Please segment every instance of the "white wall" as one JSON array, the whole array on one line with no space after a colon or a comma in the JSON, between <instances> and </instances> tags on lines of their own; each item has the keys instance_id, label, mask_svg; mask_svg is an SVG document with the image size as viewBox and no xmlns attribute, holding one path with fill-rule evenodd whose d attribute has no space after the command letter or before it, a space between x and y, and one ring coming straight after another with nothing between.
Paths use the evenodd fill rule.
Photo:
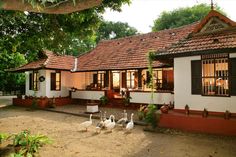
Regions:
<instances>
[{"instance_id":1,"label":"white wall","mask_svg":"<svg viewBox=\"0 0 236 157\"><path fill-rule=\"evenodd\" d=\"M35 94L37 97L46 96L51 98L52 97L60 97L58 96L64 97L69 96L69 91L71 87L74 87L76 82L73 77L74 73L72 73L68 71L61 71L61 90L59 91L51 91L51 83L50 76L52 72L55 72L55 70L39 70L39 77L42 76L46 77L45 78L45 81L41 82L39 82L39 90L35 92ZM29 90L29 74L33 72L34 71L27 71L26 74L26 95L31 96L35 95L33 90Z\"/></svg>"},{"instance_id":2,"label":"white wall","mask_svg":"<svg viewBox=\"0 0 236 157\"><path fill-rule=\"evenodd\" d=\"M153 103L151 97L151 92L130 92L130 97L133 98L129 101L132 103L143 103L148 104L152 103L157 104L169 104L170 102L173 103L174 99L174 94L168 93L154 93Z\"/></svg>"},{"instance_id":3,"label":"white wall","mask_svg":"<svg viewBox=\"0 0 236 157\"><path fill-rule=\"evenodd\" d=\"M77 91L72 93L72 98L80 99L84 99L89 100L87 99L92 100L99 100L100 98L101 97L105 95L105 92L103 91Z\"/></svg>"},{"instance_id":4,"label":"white wall","mask_svg":"<svg viewBox=\"0 0 236 157\"><path fill-rule=\"evenodd\" d=\"M202 111L205 108L209 110L210 111L221 112L225 112L227 109L228 111L236 113L236 96L226 97L203 96L199 95L192 95L191 92L191 60L199 60L202 58L199 56L195 56L193 57L189 57L175 58L174 61L174 91L175 95L174 97L175 105L175 109L184 109L184 108L187 103L190 108L190 110L198 110ZM231 54L230 57L236 57L236 54Z\"/></svg>"},{"instance_id":5,"label":"white wall","mask_svg":"<svg viewBox=\"0 0 236 157\"><path fill-rule=\"evenodd\" d=\"M26 73L25 71L26 79L26 91L25 89L26 93L24 93L28 96L34 96L34 95L38 97L42 96L46 96L46 92L45 87L46 89L46 85L45 81L43 82L39 82L39 90L34 92L33 90L29 90L29 77L30 73L33 73L33 71L27 71ZM45 74L46 76L46 71L44 70L39 70L38 73L39 73L39 77L42 76L44 76L46 79Z\"/></svg>"}]
</instances>

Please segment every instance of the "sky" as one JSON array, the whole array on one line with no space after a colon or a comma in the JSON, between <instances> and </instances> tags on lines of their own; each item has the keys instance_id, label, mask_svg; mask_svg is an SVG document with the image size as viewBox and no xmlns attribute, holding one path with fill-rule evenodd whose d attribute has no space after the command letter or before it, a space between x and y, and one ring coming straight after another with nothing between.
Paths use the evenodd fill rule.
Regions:
<instances>
[{"instance_id":1,"label":"sky","mask_svg":"<svg viewBox=\"0 0 236 157\"><path fill-rule=\"evenodd\" d=\"M146 33L151 31L151 26L153 25L153 21L158 18L161 12L165 11L169 11L182 7L190 7L197 4L204 3L209 4L210 6L211 0L132 0L132 3L129 5L123 5L122 8L122 12L118 12L110 11L108 8L103 16L105 20L117 22L117 21L126 22L131 26L136 28L140 33ZM227 14L229 18L235 21L236 21L236 11L234 10L236 5L236 0L213 0L214 4L217 4Z\"/></svg>"}]
</instances>

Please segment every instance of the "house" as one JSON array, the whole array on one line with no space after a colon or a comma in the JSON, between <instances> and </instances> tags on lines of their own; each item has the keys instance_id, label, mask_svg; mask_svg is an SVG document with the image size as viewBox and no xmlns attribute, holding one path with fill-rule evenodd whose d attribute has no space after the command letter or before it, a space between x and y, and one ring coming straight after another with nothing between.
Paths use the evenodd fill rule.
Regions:
<instances>
[{"instance_id":1,"label":"house","mask_svg":"<svg viewBox=\"0 0 236 157\"><path fill-rule=\"evenodd\" d=\"M174 88L173 67L173 63L155 61L153 65L154 71L154 80L156 89L153 103L151 99L151 90L148 85L150 78L148 71L148 64L147 55L150 50L162 50L174 43L176 43L188 35L196 27L198 23L193 23L193 24L174 29L133 36L119 39L103 41L99 43L95 49L83 55L77 57L57 55L47 50L40 54L38 61L32 62L15 69L12 71L19 72L25 72L26 76L26 96L48 97L49 98L66 97L70 96L74 99L87 100L99 100L100 97L106 95L111 99L120 98L123 89L123 93L128 91L131 98L131 103L136 103L141 104L145 103L166 104L173 103L174 99L173 88Z\"/></svg>"},{"instance_id":2,"label":"house","mask_svg":"<svg viewBox=\"0 0 236 157\"><path fill-rule=\"evenodd\" d=\"M212 133L217 133L229 135L236 135L236 120L228 121L222 118L225 114L230 113L235 116L236 110L236 23L230 20L230 19L216 11L211 10L209 14L194 28L193 32L188 35L188 37L172 45L164 50L157 51L156 56L156 60L172 60L174 67L174 99L175 105L173 114L162 115L161 126L175 128ZM207 110L211 118L204 119L201 117L191 117L180 115L180 113L185 113L185 107L187 104L191 114L202 114L204 109Z\"/></svg>"},{"instance_id":3,"label":"house","mask_svg":"<svg viewBox=\"0 0 236 157\"><path fill-rule=\"evenodd\" d=\"M105 41L101 41L94 49L87 53L77 57L67 56L60 56L46 50L41 56L39 60L15 69L13 71L26 73L26 95L30 96L35 95L38 97L65 97L69 96L74 99L87 100L99 100L100 97L105 95L110 99L122 98L122 94L127 93L132 97L131 103L138 104L147 104L152 103L161 105L174 103L174 114L162 114L160 125L166 127L178 128L182 129L216 133L236 134L235 120L225 122L223 118L219 119L211 119L203 120L195 117L195 119L184 115L187 104L192 114L201 114L204 109L211 115L224 115L227 109L234 117L236 114L236 23L215 10L211 10L205 18L198 22L177 28L117 39ZM153 70L155 90L153 101L151 98L151 90L148 85L150 78L148 71L148 64L147 55L149 51L155 51L155 60L153 63ZM202 121L201 125L197 122Z\"/></svg>"}]
</instances>

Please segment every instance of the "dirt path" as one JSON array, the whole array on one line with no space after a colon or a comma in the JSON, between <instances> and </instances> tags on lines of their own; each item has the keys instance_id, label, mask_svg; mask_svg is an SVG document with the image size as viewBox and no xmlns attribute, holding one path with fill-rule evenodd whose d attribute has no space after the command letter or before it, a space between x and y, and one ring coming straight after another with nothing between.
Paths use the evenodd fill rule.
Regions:
<instances>
[{"instance_id":1,"label":"dirt path","mask_svg":"<svg viewBox=\"0 0 236 157\"><path fill-rule=\"evenodd\" d=\"M180 157L236 157L236 137L226 137L209 135L182 133L177 135L157 133L144 132L142 126L136 126L132 133L128 134L124 133L124 131L118 127L111 133L103 131L99 134L95 134L95 126L98 121L94 119L94 125L86 132L81 131L79 124L88 119L85 118L62 114L54 113L43 111L27 111L23 108L10 107L12 108L0 108L0 132L15 133L25 129L30 129L32 133L39 133L47 135L54 141L53 144L43 147L40 151L40 156L45 157L103 157Z\"/></svg>"}]
</instances>

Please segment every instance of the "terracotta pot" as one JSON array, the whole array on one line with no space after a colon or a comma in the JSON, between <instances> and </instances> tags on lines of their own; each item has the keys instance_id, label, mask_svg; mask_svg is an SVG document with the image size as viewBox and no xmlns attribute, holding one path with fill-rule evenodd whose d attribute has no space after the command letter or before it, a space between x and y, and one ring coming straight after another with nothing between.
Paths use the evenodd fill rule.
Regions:
<instances>
[{"instance_id":1,"label":"terracotta pot","mask_svg":"<svg viewBox=\"0 0 236 157\"><path fill-rule=\"evenodd\" d=\"M161 112L167 114L168 112L168 106L165 105L160 108Z\"/></svg>"}]
</instances>

